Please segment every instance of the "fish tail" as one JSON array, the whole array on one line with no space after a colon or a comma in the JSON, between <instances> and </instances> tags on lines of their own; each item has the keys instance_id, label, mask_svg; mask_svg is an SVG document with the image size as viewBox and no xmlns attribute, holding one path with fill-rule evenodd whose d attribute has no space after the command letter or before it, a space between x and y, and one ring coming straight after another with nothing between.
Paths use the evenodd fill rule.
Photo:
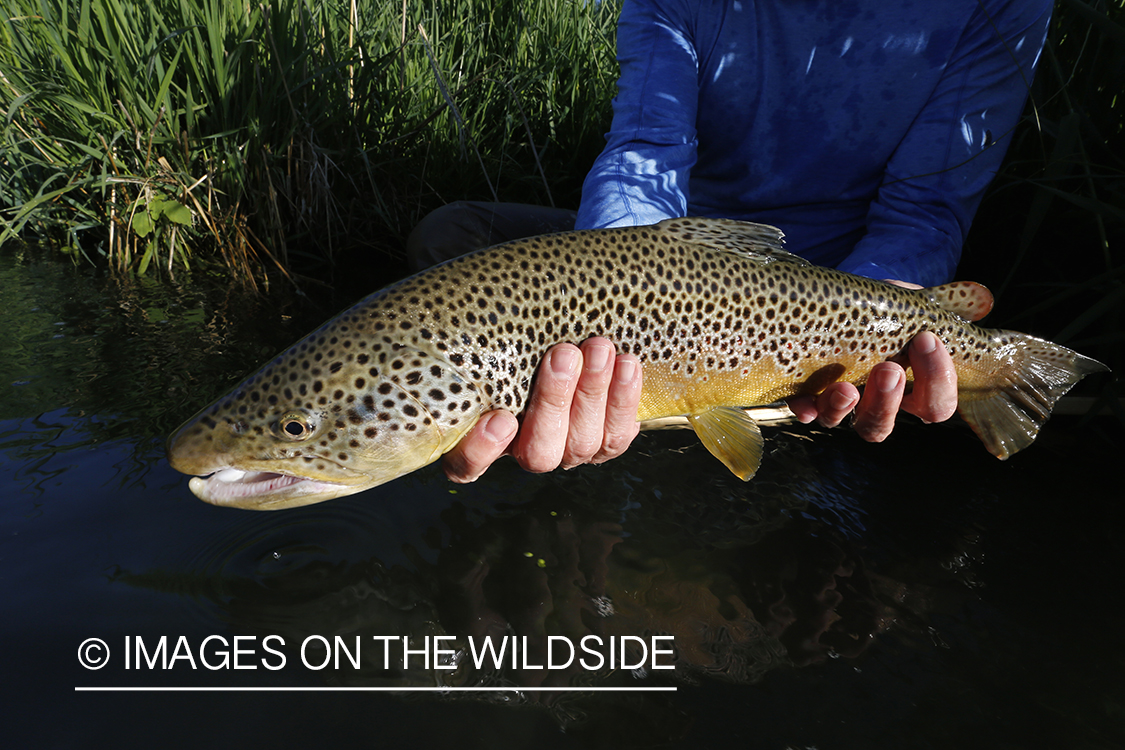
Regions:
<instances>
[{"instance_id":1,"label":"fish tail","mask_svg":"<svg viewBox=\"0 0 1125 750\"><path fill-rule=\"evenodd\" d=\"M974 388L971 383L959 389L959 412L992 454L1003 460L1032 443L1058 400L1077 383L1089 374L1108 370L1106 365L1051 342L1015 332L997 331L1007 342L999 346L997 361L1004 364L986 382Z\"/></svg>"}]
</instances>

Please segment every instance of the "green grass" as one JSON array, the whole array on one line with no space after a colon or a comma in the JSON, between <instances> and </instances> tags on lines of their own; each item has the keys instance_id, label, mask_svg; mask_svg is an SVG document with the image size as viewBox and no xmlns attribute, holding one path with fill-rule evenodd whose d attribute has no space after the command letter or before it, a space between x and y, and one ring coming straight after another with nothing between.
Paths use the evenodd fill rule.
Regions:
<instances>
[{"instance_id":1,"label":"green grass","mask_svg":"<svg viewBox=\"0 0 1125 750\"><path fill-rule=\"evenodd\" d=\"M568 0L401 0L361 4L345 0L279 0L268 5L207 0L0 0L0 242L16 239L51 244L66 253L128 273L173 274L222 262L234 277L252 285L299 274L324 279L343 250L352 258L400 255L406 234L427 211L455 199L513 200L575 207L585 171L602 147L617 70L613 42L618 3ZM1125 0L1058 0L1047 48L1007 162L977 215L959 275L987 282L998 295L999 323L1054 336L1120 367L1125 291L1125 101ZM388 279L375 268L367 288Z\"/></svg>"},{"instance_id":2,"label":"green grass","mask_svg":"<svg viewBox=\"0 0 1125 750\"><path fill-rule=\"evenodd\" d=\"M0 149L0 242L16 239L54 244L62 251L127 272L172 274L220 256L235 277L251 284L297 269L310 273L340 250L362 246L395 253L417 219L442 202L466 196L575 205L583 172L601 147L616 70L613 54L614 4L539 0L478 3L471 0L360 4L343 0L285 0L267 5L204 0L30 0L0 0L0 110L6 115Z\"/></svg>"}]
</instances>

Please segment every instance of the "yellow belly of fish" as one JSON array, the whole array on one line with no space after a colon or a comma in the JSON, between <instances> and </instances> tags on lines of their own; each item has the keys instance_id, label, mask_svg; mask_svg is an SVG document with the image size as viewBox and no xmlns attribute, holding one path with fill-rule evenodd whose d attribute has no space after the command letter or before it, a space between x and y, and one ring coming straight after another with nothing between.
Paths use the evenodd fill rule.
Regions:
<instances>
[{"instance_id":1,"label":"yellow belly of fish","mask_svg":"<svg viewBox=\"0 0 1125 750\"><path fill-rule=\"evenodd\" d=\"M774 359L764 357L760 362L734 369L712 371L685 377L682 367L674 372L671 364L666 362L645 364L644 382L638 422L670 416L698 414L719 406L751 407L775 403L795 395L820 393L831 381L846 380L861 386L865 381L871 365L860 368L856 362L841 360L823 365L812 359L795 375L785 370Z\"/></svg>"}]
</instances>

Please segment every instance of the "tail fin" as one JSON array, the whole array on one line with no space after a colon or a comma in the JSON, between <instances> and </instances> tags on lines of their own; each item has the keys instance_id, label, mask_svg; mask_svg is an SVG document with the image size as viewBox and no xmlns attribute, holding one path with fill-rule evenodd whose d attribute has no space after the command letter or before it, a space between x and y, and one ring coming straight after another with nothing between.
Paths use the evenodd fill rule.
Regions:
<instances>
[{"instance_id":1,"label":"tail fin","mask_svg":"<svg viewBox=\"0 0 1125 750\"><path fill-rule=\"evenodd\" d=\"M1055 403L1080 380L1089 374L1109 370L1104 364L1051 342L1015 332L995 331L1008 338L1002 357L1007 360L1006 371L996 372L996 379L987 387L959 391L959 412L992 454L1003 460L1031 444L1050 415Z\"/></svg>"}]
</instances>

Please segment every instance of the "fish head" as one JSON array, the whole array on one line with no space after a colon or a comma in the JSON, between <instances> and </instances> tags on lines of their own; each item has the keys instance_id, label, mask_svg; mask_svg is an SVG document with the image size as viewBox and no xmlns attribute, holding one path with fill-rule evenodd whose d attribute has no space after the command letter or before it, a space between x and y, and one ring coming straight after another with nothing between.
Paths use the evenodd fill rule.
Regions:
<instances>
[{"instance_id":1,"label":"fish head","mask_svg":"<svg viewBox=\"0 0 1125 750\"><path fill-rule=\"evenodd\" d=\"M433 462L457 443L485 410L473 387L456 369L428 352L404 344L371 345L372 353L349 353L327 363L310 352L316 347L294 347L180 427L167 441L167 455L172 468L193 476L188 486L198 498L216 505L263 510L282 509L316 503L376 487Z\"/></svg>"}]
</instances>

